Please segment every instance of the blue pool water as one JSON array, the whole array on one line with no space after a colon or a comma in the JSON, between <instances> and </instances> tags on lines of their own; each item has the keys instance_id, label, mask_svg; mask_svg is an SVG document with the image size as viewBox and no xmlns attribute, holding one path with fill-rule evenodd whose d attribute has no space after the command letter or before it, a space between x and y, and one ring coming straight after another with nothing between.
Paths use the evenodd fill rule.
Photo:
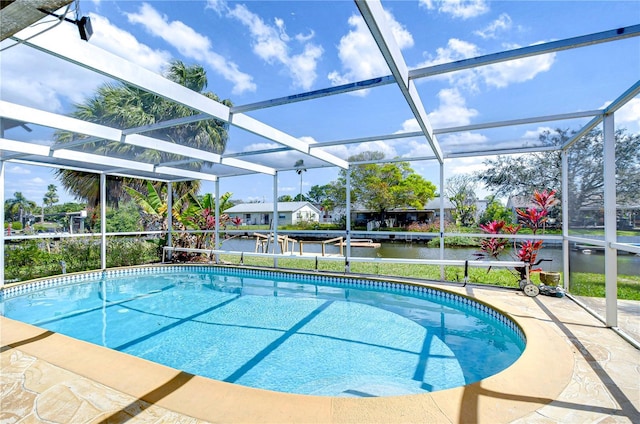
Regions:
<instances>
[{"instance_id":1,"label":"blue pool water","mask_svg":"<svg viewBox=\"0 0 640 424\"><path fill-rule=\"evenodd\" d=\"M334 396L385 396L435 391L472 383L497 373L516 361L524 349L523 335L514 323L491 309L460 296L427 288L337 277L309 276L264 271L203 267L162 267L93 274L73 280L51 279L35 286L15 287L2 291L2 308L4 316L137 356L194 374L247 386L292 393Z\"/></svg>"}]
</instances>

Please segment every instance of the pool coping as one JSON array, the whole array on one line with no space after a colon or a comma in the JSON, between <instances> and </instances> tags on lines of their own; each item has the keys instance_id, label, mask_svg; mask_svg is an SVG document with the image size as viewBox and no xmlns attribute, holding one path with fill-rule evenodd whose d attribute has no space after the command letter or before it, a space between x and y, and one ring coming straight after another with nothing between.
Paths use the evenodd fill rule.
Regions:
<instances>
[{"instance_id":1,"label":"pool coping","mask_svg":"<svg viewBox=\"0 0 640 424\"><path fill-rule=\"evenodd\" d=\"M0 317L2 350L14 349L94 381L145 402L198 419L213 422L240 423L254 422L323 423L364 422L509 422L529 414L554 400L570 383L574 367L574 357L567 343L552 329L538 322L539 318L510 309L510 305L493 300L485 293L467 296L461 287L448 287L444 289L492 306L512 319L520 326L527 339L527 345L521 357L511 366L494 376L466 386L425 394L372 398L324 397L283 393L251 388L192 375L155 363L6 318ZM444 290L439 285L394 278L390 281L423 285L438 290ZM539 369L541 358L554 358L544 362L544 370Z\"/></svg>"}]
</instances>

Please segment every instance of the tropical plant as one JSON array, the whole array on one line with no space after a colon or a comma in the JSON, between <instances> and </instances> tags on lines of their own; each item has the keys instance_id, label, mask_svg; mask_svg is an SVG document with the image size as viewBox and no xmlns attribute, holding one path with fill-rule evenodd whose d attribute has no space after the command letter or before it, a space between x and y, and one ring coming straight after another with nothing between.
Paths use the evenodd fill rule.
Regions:
<instances>
[{"instance_id":1,"label":"tropical plant","mask_svg":"<svg viewBox=\"0 0 640 424\"><path fill-rule=\"evenodd\" d=\"M99 88L94 96L78 106L71 115L83 120L121 129L131 129L198 114L193 110L130 85L122 84L106 84ZM228 124L218 119L208 119L147 131L144 135L216 153L223 153L226 147ZM162 163L185 158L181 156L114 141L86 139L83 145L83 135L66 132L55 133L56 144L65 144L74 142L75 148L83 151L126 158L148 163ZM57 171L57 175L64 187L79 199L84 199L91 206L96 206L99 201L99 180L97 175L78 171L61 169ZM231 102L227 100L220 100L215 94L203 91L207 85L206 73L201 65L187 66L180 61L172 61L165 76L169 79L223 104L231 106ZM121 188L125 185L140 191L145 189L146 183L142 180L110 176L107 179L107 201L117 207L118 203L127 192ZM191 191L197 192L200 181L188 181L174 184L174 191L180 197ZM203 164L194 162L188 166L197 171Z\"/></svg>"},{"instance_id":2,"label":"tropical plant","mask_svg":"<svg viewBox=\"0 0 640 424\"><path fill-rule=\"evenodd\" d=\"M15 192L13 198L5 200L5 216L11 220L15 220L19 222L24 225L25 217L35 210L36 206L37 206L35 202L29 200L20 192Z\"/></svg>"},{"instance_id":3,"label":"tropical plant","mask_svg":"<svg viewBox=\"0 0 640 424\"><path fill-rule=\"evenodd\" d=\"M210 231L215 229L216 225L215 206L215 196L209 193L199 198L190 194L189 205L185 212L182 215L181 222L189 229L206 231L189 234L190 247L198 249L206 248L210 248L213 244L214 235ZM225 214L219 215L219 227L225 228L230 220L229 215ZM224 203L227 203L232 194L226 191L221 197L221 204L224 197Z\"/></svg>"},{"instance_id":4,"label":"tropical plant","mask_svg":"<svg viewBox=\"0 0 640 424\"><path fill-rule=\"evenodd\" d=\"M231 199L233 193L229 192L225 192L220 196L219 201L219 212L222 212L221 213L234 206L234 202Z\"/></svg>"},{"instance_id":5,"label":"tropical plant","mask_svg":"<svg viewBox=\"0 0 640 424\"><path fill-rule=\"evenodd\" d=\"M150 181L146 181L146 193L139 191L132 187L124 186L123 188L142 210L143 214L142 219L145 230L168 230L167 220L168 202L166 196L166 185L159 192L156 188ZM190 193L188 193L181 198L174 200L172 207L172 214L173 220L179 223L182 219L182 211L185 200Z\"/></svg>"},{"instance_id":6,"label":"tropical plant","mask_svg":"<svg viewBox=\"0 0 640 424\"><path fill-rule=\"evenodd\" d=\"M47 192L45 194L43 198L43 202L45 206L51 207L51 206L59 201L59 198L57 194L57 186L54 184L49 184L47 188Z\"/></svg>"},{"instance_id":7,"label":"tropical plant","mask_svg":"<svg viewBox=\"0 0 640 424\"><path fill-rule=\"evenodd\" d=\"M480 225L481 230L488 234L517 234L524 225L531 230L534 236L543 229L551 208L558 203L555 190L549 191L545 190L541 192L535 191L531 199L534 206L523 209L518 208L516 211L521 223L517 225L508 224L504 221L493 221L489 223ZM543 240L523 240L518 244L514 240L513 247L513 254L515 259L532 265L536 263L539 252L543 244ZM499 259L500 255L504 252L509 244L509 238L491 237L481 241L480 251L475 255L481 258L489 258ZM526 267L516 267L517 277L520 281L526 278ZM541 269L531 269L530 272L537 272Z\"/></svg>"}]
</instances>

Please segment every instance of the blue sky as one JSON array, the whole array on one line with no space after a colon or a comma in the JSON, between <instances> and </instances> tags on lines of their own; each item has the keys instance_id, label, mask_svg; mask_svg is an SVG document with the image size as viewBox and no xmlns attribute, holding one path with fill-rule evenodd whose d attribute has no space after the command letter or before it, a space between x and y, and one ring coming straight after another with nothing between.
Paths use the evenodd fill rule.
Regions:
<instances>
[{"instance_id":1,"label":"blue sky","mask_svg":"<svg viewBox=\"0 0 640 424\"><path fill-rule=\"evenodd\" d=\"M160 73L171 59L204 65L209 79L207 90L241 105L390 74L352 1L80 1L81 14L91 16L94 32L90 43ZM488 122L604 108L640 77L640 39L631 39L524 59L417 81L417 87L434 129ZM409 68L411 69L640 23L640 1L381 1ZM417 130L417 125L396 86L385 87L256 111L248 114L303 140L317 142L382 135ZM20 45L0 52L0 97L4 100L61 113L70 112L73 103L87 98L106 79ZM534 142L541 129L558 127L576 129L587 120L552 122L490 131L457 133L439 137L445 151L454 151L471 145L512 146ZM49 169L9 163L6 170L5 196L11 197L16 190L40 204L48 183L58 185L62 201L71 201ZM389 157L418 157L429 153L423 140L404 139L326 148L341 159L365 150L381 150ZM233 200L272 200L273 177L259 175L221 179L220 190L233 192ZM232 127L227 152L238 152L273 146L270 142ZM640 131L640 99L636 98L616 115L616 124L634 132ZM303 192L307 192L312 185L327 183L337 177L337 169L324 168L303 173ZM447 161L446 177L482 169L482 158ZM300 178L293 170L279 173L279 195L296 195L300 189ZM437 163L423 161L412 163L415 170L438 185ZM46 33L46 37L78 37L73 25L65 23ZM38 129L29 135L18 129L6 133L7 138L50 137L50 132ZM286 166L294 161L286 152L275 158ZM203 191L213 191L213 184L204 183Z\"/></svg>"}]
</instances>

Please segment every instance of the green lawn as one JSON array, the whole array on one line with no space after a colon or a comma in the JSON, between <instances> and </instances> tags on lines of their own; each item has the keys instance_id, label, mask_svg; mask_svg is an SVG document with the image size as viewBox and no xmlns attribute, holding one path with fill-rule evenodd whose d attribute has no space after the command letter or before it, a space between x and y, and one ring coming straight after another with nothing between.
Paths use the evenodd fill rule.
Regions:
<instances>
[{"instance_id":1,"label":"green lawn","mask_svg":"<svg viewBox=\"0 0 640 424\"><path fill-rule=\"evenodd\" d=\"M605 283L603 274L583 273L572 273L571 278L570 293L577 295L591 297L605 297ZM640 300L640 276L632 276L618 275L617 284L617 295L619 299L632 300Z\"/></svg>"},{"instance_id":2,"label":"green lawn","mask_svg":"<svg viewBox=\"0 0 640 424\"><path fill-rule=\"evenodd\" d=\"M60 275L64 266L66 273L100 268L100 245L94 241L79 239L68 239L43 246L41 242L34 240L25 240L18 244L8 246L5 250L5 280L10 281L21 281L53 275ZM139 240L131 238L109 238L107 251L107 267L127 266L158 262L160 256L159 239L147 240ZM351 262L350 271L355 274L408 278L441 281L440 265L398 264L377 261L373 259L369 262ZM469 282L504 287L519 287L519 279L510 269L502 268L488 269L469 267ZM282 268L341 273L345 272L344 260L319 260L316 265L315 258L306 259L293 257L278 257L278 266ZM605 297L604 274L572 273L569 290L573 294L582 296ZM640 275L618 275L618 299L640 300ZM464 270L462 266L445 266L445 281L462 283L464 279ZM243 264L265 267L273 267L274 262L272 258L247 256L243 258ZM239 264L241 257L237 255L221 255L220 259L230 264ZM540 282L535 273L532 277L533 282Z\"/></svg>"},{"instance_id":3,"label":"green lawn","mask_svg":"<svg viewBox=\"0 0 640 424\"><path fill-rule=\"evenodd\" d=\"M432 265L380 263L372 262L352 262L350 268L351 272L356 274L410 278L440 281L440 267ZM505 287L519 287L519 280L509 269L499 268L489 270L471 267L469 271L469 282L474 283ZM570 292L576 295L596 297L604 297L604 274L572 273ZM640 276L618 275L618 299L640 300ZM297 258L278 258L278 267L290 269L309 270L316 270L316 261ZM445 281L464 282L464 267L450 266L445 266ZM318 261L317 270L331 272L344 273L344 261ZM243 264L256 266L273 267L273 259L269 258L248 256L243 258ZM237 255L221 255L221 260L233 264L239 264L241 258ZM531 277L535 283L539 283L539 276L535 274Z\"/></svg>"}]
</instances>

